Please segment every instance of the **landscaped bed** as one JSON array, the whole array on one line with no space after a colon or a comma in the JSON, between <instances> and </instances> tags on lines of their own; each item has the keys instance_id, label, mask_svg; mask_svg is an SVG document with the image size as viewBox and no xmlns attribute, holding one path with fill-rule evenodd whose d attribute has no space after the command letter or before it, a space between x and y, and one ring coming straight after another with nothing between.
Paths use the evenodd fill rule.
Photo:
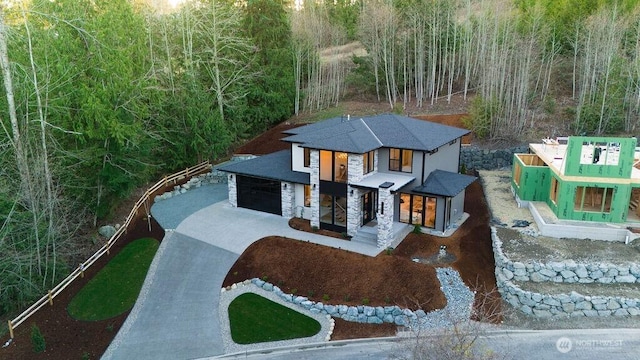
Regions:
<instances>
[{"instance_id":1,"label":"landscaped bed","mask_svg":"<svg viewBox=\"0 0 640 360\"><path fill-rule=\"evenodd\" d=\"M134 305L147 273L149 267L158 247L159 241L152 238L144 238L133 241L129 244L112 259L71 301L68 307L69 314L77 320L90 321L96 321L110 319L130 310Z\"/></svg>"},{"instance_id":2,"label":"landscaped bed","mask_svg":"<svg viewBox=\"0 0 640 360\"><path fill-rule=\"evenodd\" d=\"M253 293L244 293L233 300L228 308L231 336L233 341L239 344L250 344L263 342L285 340L312 336L318 333L321 328L320 323L312 318Z\"/></svg>"},{"instance_id":3,"label":"landscaped bed","mask_svg":"<svg viewBox=\"0 0 640 360\"><path fill-rule=\"evenodd\" d=\"M451 237L445 238L424 234L409 234L398 247L390 253L384 252L373 258L340 250L279 237L269 237L254 243L241 255L228 274L222 286L226 286L254 277L262 278L279 286L283 291L308 297L312 300L332 304L361 305L365 303L374 306L397 305L414 309L421 308L427 311L444 307L446 303L433 267L413 262L414 257L426 258L437 253L441 245L447 245L447 251L453 254L457 260L449 265L458 270L467 285L478 292L476 296L476 307L481 318L499 321L500 317L493 316L501 312L501 300L495 288L494 263L488 221L488 213L480 183L474 183L467 190L465 209L472 215ZM395 334L395 326L377 326L337 321L332 339L343 339L367 336L386 336Z\"/></svg>"},{"instance_id":4,"label":"landscaped bed","mask_svg":"<svg viewBox=\"0 0 640 360\"><path fill-rule=\"evenodd\" d=\"M98 321L79 321L69 315L67 308L71 301L86 284L131 242L136 239L149 237L159 241L164 237L164 231L155 220L151 219L151 232L146 221L139 217L129 226L128 230L111 249L109 256L104 256L85 271L85 277L77 279L66 289L54 299L52 306L46 305L15 330L15 339L8 348L0 348L0 359L45 359L56 360L81 359L84 354L88 355L90 359L97 359L102 355L126 319L128 311L110 319ZM38 326L46 341L46 351L38 354L33 352L30 339L31 327L34 323ZM0 341L3 345L9 337L5 335Z\"/></svg>"}]
</instances>

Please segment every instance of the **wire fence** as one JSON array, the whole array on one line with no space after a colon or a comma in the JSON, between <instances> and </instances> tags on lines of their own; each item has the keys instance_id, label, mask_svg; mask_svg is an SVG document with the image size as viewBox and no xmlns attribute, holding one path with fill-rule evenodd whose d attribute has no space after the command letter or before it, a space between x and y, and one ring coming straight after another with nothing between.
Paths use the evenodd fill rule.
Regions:
<instances>
[{"instance_id":1,"label":"wire fence","mask_svg":"<svg viewBox=\"0 0 640 360\"><path fill-rule=\"evenodd\" d=\"M14 339L14 330L40 309L47 304L53 305L54 298L70 285L73 281L79 277L84 277L84 272L88 270L91 266L105 254L109 254L111 247L119 240L121 236L127 232L127 228L139 213L142 208L148 220L149 218L150 208L149 201L158 191L166 188L169 184L184 180L211 170L211 163L207 161L165 177L146 190L144 194L140 197L133 207L122 226L108 240L104 245L85 261L80 264L76 269L52 289L48 290L47 294L42 297L33 304L27 309L12 320L8 320L8 327L11 339Z\"/></svg>"}]
</instances>

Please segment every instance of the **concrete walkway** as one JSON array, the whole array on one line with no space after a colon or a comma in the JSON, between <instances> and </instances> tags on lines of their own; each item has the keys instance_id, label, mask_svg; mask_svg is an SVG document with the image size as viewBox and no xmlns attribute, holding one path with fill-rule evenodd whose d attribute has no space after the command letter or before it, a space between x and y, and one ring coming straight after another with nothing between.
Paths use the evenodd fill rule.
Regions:
<instances>
[{"instance_id":1,"label":"concrete walkway","mask_svg":"<svg viewBox=\"0 0 640 360\"><path fill-rule=\"evenodd\" d=\"M191 359L225 354L219 318L218 307L221 286L226 275L239 256L250 244L264 237L275 235L284 236L374 256L381 251L370 245L326 237L291 229L282 217L250 210L231 207L226 201L226 184L203 186L173 198L155 203L151 210L154 217L166 229L176 229L168 231L153 261L136 304L122 327L102 358L107 359Z\"/></svg>"}]
</instances>

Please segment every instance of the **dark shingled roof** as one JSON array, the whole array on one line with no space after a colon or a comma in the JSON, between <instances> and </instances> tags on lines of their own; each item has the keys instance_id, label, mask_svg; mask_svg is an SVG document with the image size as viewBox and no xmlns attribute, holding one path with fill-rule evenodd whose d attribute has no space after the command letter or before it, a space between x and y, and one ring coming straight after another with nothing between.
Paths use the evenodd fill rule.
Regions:
<instances>
[{"instance_id":1,"label":"dark shingled roof","mask_svg":"<svg viewBox=\"0 0 640 360\"><path fill-rule=\"evenodd\" d=\"M310 177L309 173L293 171L291 169L291 150L284 150L265 155L248 160L227 164L219 167L217 170L255 177L304 184L310 184Z\"/></svg>"},{"instance_id":2,"label":"dark shingled roof","mask_svg":"<svg viewBox=\"0 0 640 360\"><path fill-rule=\"evenodd\" d=\"M402 148L415 150L428 151L434 150L469 133L469 130L454 127L394 114L383 114L368 117L347 119L343 117L332 118L324 121L288 130L284 133L293 135L282 139L290 142L301 143L303 147L358 153L364 153L382 147Z\"/></svg>"},{"instance_id":3,"label":"dark shingled roof","mask_svg":"<svg viewBox=\"0 0 640 360\"><path fill-rule=\"evenodd\" d=\"M440 170L433 170L422 185L413 189L414 192L444 196L453 197L457 195L478 178L477 177Z\"/></svg>"}]
</instances>

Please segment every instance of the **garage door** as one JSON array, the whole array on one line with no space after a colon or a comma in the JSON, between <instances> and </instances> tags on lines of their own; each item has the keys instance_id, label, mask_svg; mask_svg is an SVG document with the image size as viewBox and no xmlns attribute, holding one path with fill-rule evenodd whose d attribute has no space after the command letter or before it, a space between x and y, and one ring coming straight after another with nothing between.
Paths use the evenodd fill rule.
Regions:
<instances>
[{"instance_id":1,"label":"garage door","mask_svg":"<svg viewBox=\"0 0 640 360\"><path fill-rule=\"evenodd\" d=\"M237 176L238 206L240 207L281 215L282 210L280 183L279 181L248 177L244 176Z\"/></svg>"}]
</instances>

